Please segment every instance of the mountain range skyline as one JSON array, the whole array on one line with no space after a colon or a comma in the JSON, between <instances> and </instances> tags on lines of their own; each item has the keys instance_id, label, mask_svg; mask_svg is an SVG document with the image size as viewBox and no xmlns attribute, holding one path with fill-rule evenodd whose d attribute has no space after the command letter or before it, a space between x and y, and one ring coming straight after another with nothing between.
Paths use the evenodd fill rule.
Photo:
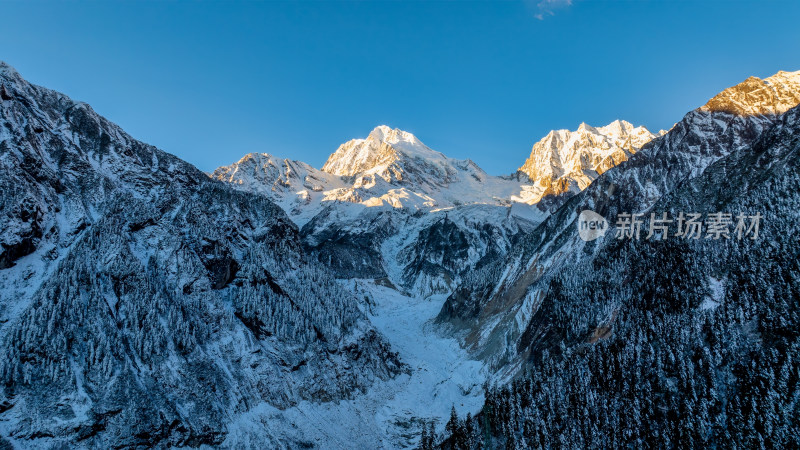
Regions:
<instances>
[{"instance_id":1,"label":"mountain range skyline","mask_svg":"<svg viewBox=\"0 0 800 450\"><path fill-rule=\"evenodd\" d=\"M514 171L518 156L552 129L575 129L582 121L599 127L621 118L654 131L668 128L703 100L749 76L767 77L779 70L798 70L789 55L800 53L800 35L792 20L799 12L796 2L614 2L607 3L576 1L549 14L541 12L535 2L470 3L468 8L456 2L266 2L227 5L216 3L169 3L53 4L44 9L25 2L7 2L5 12L11 18L1 36L2 58L26 75L31 82L50 87L92 105L97 111L140 138L181 157L208 173L248 152L263 152L306 162L317 168L340 143L368 132L380 123L408 131L455 159L471 159L492 175Z\"/></svg>"},{"instance_id":2,"label":"mountain range skyline","mask_svg":"<svg viewBox=\"0 0 800 450\"><path fill-rule=\"evenodd\" d=\"M211 173L133 137L83 102L25 80L15 69L0 61L0 216L4 217L0 243L0 446L296 448L550 448L556 438L575 446L623 447L666 442L667 446L702 447L732 441L748 446L797 447L800 408L800 361L797 197L800 190L800 71L742 79L685 114L669 131L655 133L623 121L551 132L533 146L519 173L493 177L471 160L448 157L409 132L378 125L367 136L342 143L319 170L303 162L253 152ZM722 209L764 217L758 240L618 240L610 233L591 241L581 240L576 226L580 211L591 210L607 218L627 211L647 219L651 211L708 213Z\"/></svg>"},{"instance_id":3,"label":"mountain range skyline","mask_svg":"<svg viewBox=\"0 0 800 450\"><path fill-rule=\"evenodd\" d=\"M533 143L533 146L540 144L554 134L559 134L566 135L588 129L592 130L603 129L610 127L614 127L621 123L624 127L628 126L649 133L650 131L644 126L636 126L624 119L616 119L609 123L604 125L593 125L581 122L572 129L555 129L551 130ZM503 172L490 174L496 176L504 176L513 175L521 170L528 161L531 151L529 146L527 152L523 150L522 154L527 154L520 164L509 163L510 170ZM417 135L402 129L395 127L388 123L378 124L372 128L372 132L382 129L387 129L396 132L406 133L421 141ZM279 159L296 160L289 155L280 153L266 152L249 152L248 154L259 154L268 155ZM315 168L326 172L325 167L337 150L328 153L324 163ZM364 140L364 138L355 137L340 144L339 148L348 142ZM653 133L656 135L664 134L668 131L663 129ZM449 152L445 151L433 150L447 156Z\"/></svg>"}]
</instances>

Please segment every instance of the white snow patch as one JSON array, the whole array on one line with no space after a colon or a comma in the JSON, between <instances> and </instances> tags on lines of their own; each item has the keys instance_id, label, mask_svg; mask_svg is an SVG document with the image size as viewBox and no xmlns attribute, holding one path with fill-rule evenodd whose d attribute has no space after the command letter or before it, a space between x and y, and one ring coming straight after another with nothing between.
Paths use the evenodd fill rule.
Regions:
<instances>
[{"instance_id":1,"label":"white snow patch","mask_svg":"<svg viewBox=\"0 0 800 450\"><path fill-rule=\"evenodd\" d=\"M713 310L717 308L722 301L724 295L725 289L723 281L709 276L708 279L708 286L711 292L711 296L706 296L699 306L699 310Z\"/></svg>"}]
</instances>

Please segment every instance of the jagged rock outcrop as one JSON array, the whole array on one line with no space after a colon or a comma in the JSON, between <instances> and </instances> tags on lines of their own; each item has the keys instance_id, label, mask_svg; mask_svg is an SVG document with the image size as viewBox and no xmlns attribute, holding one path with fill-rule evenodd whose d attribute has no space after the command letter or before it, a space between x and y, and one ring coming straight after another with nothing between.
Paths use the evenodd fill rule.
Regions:
<instances>
[{"instance_id":1,"label":"jagged rock outcrop","mask_svg":"<svg viewBox=\"0 0 800 450\"><path fill-rule=\"evenodd\" d=\"M742 116L765 115L773 115L782 114L800 103L800 92L796 89L800 83L800 73L794 72L779 71L778 73L763 80L757 77L750 77L741 83L725 90L712 98L700 110L714 112L724 112Z\"/></svg>"}]
</instances>

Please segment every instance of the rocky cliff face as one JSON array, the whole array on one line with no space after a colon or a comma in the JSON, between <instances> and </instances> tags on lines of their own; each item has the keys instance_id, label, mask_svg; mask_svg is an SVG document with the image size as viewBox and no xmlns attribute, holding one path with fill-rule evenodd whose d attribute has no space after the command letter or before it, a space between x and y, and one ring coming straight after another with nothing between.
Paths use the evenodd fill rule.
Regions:
<instances>
[{"instance_id":1,"label":"rocky cliff face","mask_svg":"<svg viewBox=\"0 0 800 450\"><path fill-rule=\"evenodd\" d=\"M448 294L459 284L463 274L489 260L505 254L514 246L524 231L532 229L535 222L511 214L509 208L487 205L466 205L455 208L427 213L415 212L393 208L365 208L356 215L343 217L340 208L326 209L302 228L301 232L309 252L330 268L341 278L372 278L387 282L408 295L426 297L436 294Z\"/></svg>"},{"instance_id":2,"label":"rocky cliff face","mask_svg":"<svg viewBox=\"0 0 800 450\"><path fill-rule=\"evenodd\" d=\"M263 196L236 191L177 158L135 140L82 103L24 81L11 67L0 63L0 214L5 225L0 236L0 354L0 430L18 446L156 446L221 444L227 432L227 424L259 404L282 409L304 399L324 402L350 397L375 381L396 376L403 367L360 310L356 299L304 253L297 228L279 207ZM278 445L264 432L263 445Z\"/></svg>"}]
</instances>

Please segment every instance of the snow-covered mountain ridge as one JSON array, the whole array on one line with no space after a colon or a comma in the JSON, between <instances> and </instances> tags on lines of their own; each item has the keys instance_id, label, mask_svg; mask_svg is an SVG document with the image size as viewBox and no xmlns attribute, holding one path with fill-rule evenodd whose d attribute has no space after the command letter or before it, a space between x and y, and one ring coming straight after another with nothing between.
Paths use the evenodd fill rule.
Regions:
<instances>
[{"instance_id":1,"label":"snow-covered mountain ridge","mask_svg":"<svg viewBox=\"0 0 800 450\"><path fill-rule=\"evenodd\" d=\"M438 433L452 404L460 415L480 412L482 381L504 383L527 367L539 375L534 396L500 410L495 392L487 398L495 438L527 426L545 434L518 446L553 445L552 437L568 436L572 443L591 443L595 425L606 434L604 445L615 448L635 433L672 433L671 429L650 429L637 422L640 413L656 424L673 410L692 420L711 414L755 431L773 423L767 443L791 448L798 415L798 272L797 219L799 109L783 113L798 102L800 73L782 73L764 80L749 79L688 114L662 137L620 121L604 127L550 133L532 153L540 179L577 187L534 198L527 176L492 177L468 160L454 160L427 147L409 133L380 126L366 138L341 145L321 171L300 162L255 153L208 176L182 160L132 138L84 104L26 81L0 62L0 349L0 446L32 447L415 448L422 420L438 419ZM621 243L610 238L587 243L576 237L575 220L581 209L591 209L609 218L620 212L648 212L655 208L711 211L726 207L754 212L763 207L772 227L763 231L768 239L740 248L730 243ZM739 406L772 402L762 418ZM637 389L639 402L654 401L649 411L623 395ZM754 377L753 384L727 384L744 373ZM587 412L558 396L568 390ZM649 364L620 377L639 358ZM691 442L678 431L669 442ZM515 415L525 404L536 413ZM602 413L599 397L614 414ZM684 392L710 401L697 403Z\"/></svg>"},{"instance_id":2,"label":"snow-covered mountain ridge","mask_svg":"<svg viewBox=\"0 0 800 450\"><path fill-rule=\"evenodd\" d=\"M349 187L340 176L332 175L314 168L305 163L288 159L281 159L265 153L249 153L234 164L216 169L211 176L216 179L230 183L238 190L253 192L265 195L281 206L300 227L321 211L328 202L343 201L348 197L346 193Z\"/></svg>"},{"instance_id":3,"label":"snow-covered mountain ridge","mask_svg":"<svg viewBox=\"0 0 800 450\"><path fill-rule=\"evenodd\" d=\"M593 128L583 123L576 132L555 129L534 146L531 155L518 172L528 176L491 176L472 161L453 159L428 147L413 134L383 125L376 127L365 139L354 139L343 144L331 154L321 170L299 161L278 158L267 153L250 153L234 164L216 169L212 174L213 178L233 184L238 189L265 194L282 206L301 227L328 206L338 203L351 203L369 207L387 206L428 212L465 205L519 206L513 211L524 217L544 218L544 208L528 208L521 205L533 205L546 196L579 192L599 174L625 160L640 147L657 136L642 127L634 127L628 122L618 120L604 127ZM363 208L348 209L359 212Z\"/></svg>"},{"instance_id":4,"label":"snow-covered mountain ridge","mask_svg":"<svg viewBox=\"0 0 800 450\"><path fill-rule=\"evenodd\" d=\"M464 286L448 300L440 318L454 327L477 327L466 335L465 343L503 370L530 369L509 385L490 388L478 419L450 433L446 442L480 442L482 448L550 448L568 442L577 447L632 447L703 448L734 447L797 448L800 444L800 338L799 219L800 177L800 86L786 83L784 92L758 80L750 79L730 89L706 107L690 112L666 136L641 150L626 163L608 171L552 215L501 262L466 276ZM676 223L664 239L617 239L614 232L589 243L579 239L575 221L583 209L594 210L610 220L622 212L643 212L642 231L650 226L650 212L674 218L690 210L705 217L721 212L761 216L759 236L687 239L676 235Z\"/></svg>"},{"instance_id":5,"label":"snow-covered mountain ridge","mask_svg":"<svg viewBox=\"0 0 800 450\"><path fill-rule=\"evenodd\" d=\"M231 183L238 189L266 194L282 205L289 215L301 226L328 206L339 203L353 203L362 207L348 209L355 212L367 207L388 207L428 212L463 205L476 204L508 206L515 202L529 204L524 183L507 178L488 175L472 161L452 159L425 146L420 140L410 133L382 125L377 127L364 139L355 139L341 145L329 158L320 171L302 162L276 158L268 154L249 154L236 163L216 169L212 174L213 178Z\"/></svg>"}]
</instances>

